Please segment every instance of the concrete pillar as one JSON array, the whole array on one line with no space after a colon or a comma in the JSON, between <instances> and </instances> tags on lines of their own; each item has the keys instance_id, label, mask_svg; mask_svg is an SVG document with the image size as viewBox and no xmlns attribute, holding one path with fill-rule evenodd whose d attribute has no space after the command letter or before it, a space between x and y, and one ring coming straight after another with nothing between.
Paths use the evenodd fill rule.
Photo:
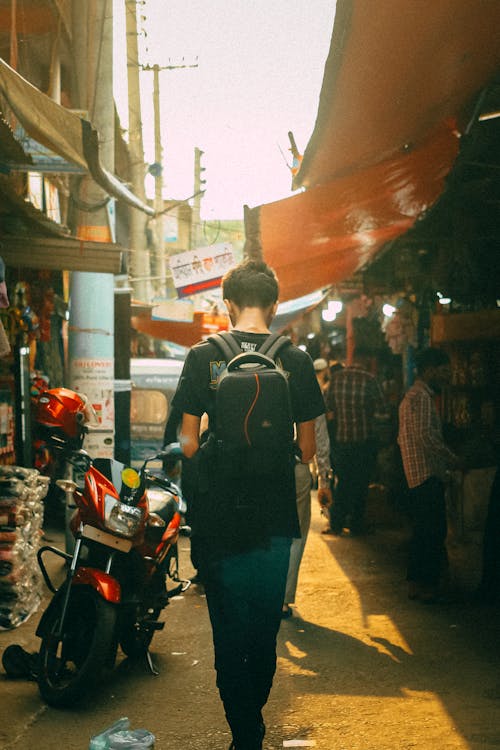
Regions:
<instances>
[{"instance_id":1,"label":"concrete pillar","mask_svg":"<svg viewBox=\"0 0 500 750\"><path fill-rule=\"evenodd\" d=\"M69 386L86 394L97 410L101 427L86 440L85 447L94 456L113 457L114 451L114 275L88 272L76 272L71 274L69 332L68 348L69 354ZM108 169L114 172L114 114L113 91L113 0L90 0L84 3L74 0L73 32L75 61L77 106L87 111L90 120L99 133L101 162ZM87 175L80 183L78 194L78 215L76 233L80 239L111 243L113 235L107 206L108 195Z\"/></svg>"}]
</instances>

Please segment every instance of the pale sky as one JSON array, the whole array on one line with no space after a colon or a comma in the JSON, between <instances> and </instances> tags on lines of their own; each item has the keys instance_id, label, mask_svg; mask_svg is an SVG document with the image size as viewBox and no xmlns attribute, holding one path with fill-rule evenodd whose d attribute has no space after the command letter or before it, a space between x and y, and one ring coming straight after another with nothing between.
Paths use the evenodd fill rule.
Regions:
<instances>
[{"instance_id":1,"label":"pale sky","mask_svg":"<svg viewBox=\"0 0 500 750\"><path fill-rule=\"evenodd\" d=\"M198 63L198 67L160 72L161 125L164 160L164 198L182 199L192 195L194 182L194 147L203 149L202 164L205 168L206 191L201 204L202 219L239 219L243 217L243 203L253 206L291 196L291 174L284 160L291 164L287 131L293 131L299 150L303 152L312 134L317 113L319 96L334 20L335 0L145 0L139 11L139 25L148 36L140 36L140 63L145 64L174 65ZM115 96L123 126L127 126L127 86L125 68L124 0L114 0L116 31L115 76ZM141 75L142 93L141 103L146 163L154 162L152 86L153 73L144 71Z\"/></svg>"}]
</instances>

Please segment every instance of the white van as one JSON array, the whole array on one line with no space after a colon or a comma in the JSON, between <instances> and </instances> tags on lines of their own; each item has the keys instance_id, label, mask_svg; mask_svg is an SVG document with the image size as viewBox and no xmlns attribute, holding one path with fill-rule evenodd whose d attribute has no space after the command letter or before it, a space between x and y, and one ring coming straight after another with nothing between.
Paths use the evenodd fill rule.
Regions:
<instances>
[{"instance_id":1,"label":"white van","mask_svg":"<svg viewBox=\"0 0 500 750\"><path fill-rule=\"evenodd\" d=\"M133 467L138 467L146 457L152 454L163 446L163 436L172 398L176 389L184 363L182 359L133 358L130 362L132 387L131 392L131 462Z\"/></svg>"}]
</instances>

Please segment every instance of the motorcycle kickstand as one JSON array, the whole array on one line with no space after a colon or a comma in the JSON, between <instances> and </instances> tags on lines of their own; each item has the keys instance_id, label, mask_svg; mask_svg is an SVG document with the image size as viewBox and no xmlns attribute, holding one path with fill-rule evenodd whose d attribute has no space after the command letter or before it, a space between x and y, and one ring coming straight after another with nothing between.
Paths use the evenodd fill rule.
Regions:
<instances>
[{"instance_id":1,"label":"motorcycle kickstand","mask_svg":"<svg viewBox=\"0 0 500 750\"><path fill-rule=\"evenodd\" d=\"M154 665L149 648L146 653L146 658L148 666L152 675L157 676L161 673L157 669Z\"/></svg>"}]
</instances>

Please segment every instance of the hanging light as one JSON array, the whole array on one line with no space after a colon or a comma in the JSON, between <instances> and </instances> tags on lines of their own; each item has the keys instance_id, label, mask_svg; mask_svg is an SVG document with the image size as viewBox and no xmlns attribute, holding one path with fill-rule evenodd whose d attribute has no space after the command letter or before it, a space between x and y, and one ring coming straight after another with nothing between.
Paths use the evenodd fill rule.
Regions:
<instances>
[{"instance_id":1,"label":"hanging light","mask_svg":"<svg viewBox=\"0 0 500 750\"><path fill-rule=\"evenodd\" d=\"M322 319L326 322L333 322L336 318L336 313L331 310L327 308L324 308L322 312Z\"/></svg>"},{"instance_id":2,"label":"hanging light","mask_svg":"<svg viewBox=\"0 0 500 750\"><path fill-rule=\"evenodd\" d=\"M322 317L325 322L333 322L338 314L342 311L343 307L343 303L339 300L329 300L327 306L322 312Z\"/></svg>"}]
</instances>

